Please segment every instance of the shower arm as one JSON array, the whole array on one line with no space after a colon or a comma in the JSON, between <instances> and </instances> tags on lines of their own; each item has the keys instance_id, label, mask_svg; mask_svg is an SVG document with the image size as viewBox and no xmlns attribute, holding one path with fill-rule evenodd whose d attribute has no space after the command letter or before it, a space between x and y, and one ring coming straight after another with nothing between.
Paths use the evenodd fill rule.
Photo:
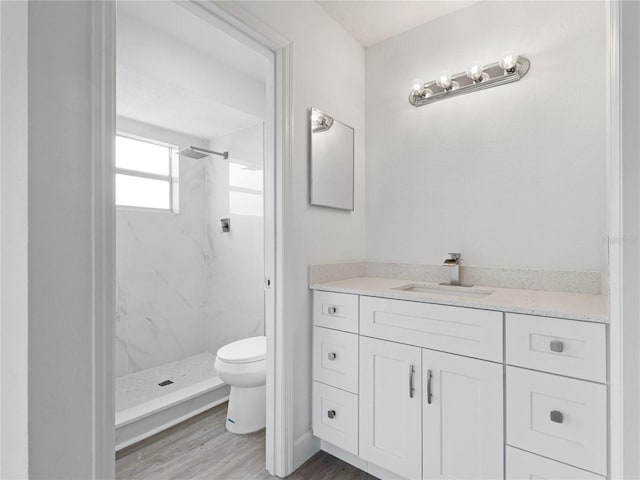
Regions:
<instances>
[{"instance_id":1,"label":"shower arm","mask_svg":"<svg viewBox=\"0 0 640 480\"><path fill-rule=\"evenodd\" d=\"M221 156L225 159L228 159L229 155L229 152L219 152L199 147L194 146L190 146L189 149L191 150L198 151L202 153L213 154Z\"/></svg>"}]
</instances>

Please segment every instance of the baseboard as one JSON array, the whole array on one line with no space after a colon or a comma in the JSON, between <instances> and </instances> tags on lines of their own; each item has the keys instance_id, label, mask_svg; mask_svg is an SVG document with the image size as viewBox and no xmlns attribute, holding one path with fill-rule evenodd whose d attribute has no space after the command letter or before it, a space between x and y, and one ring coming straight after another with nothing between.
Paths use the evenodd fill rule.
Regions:
<instances>
[{"instance_id":1,"label":"baseboard","mask_svg":"<svg viewBox=\"0 0 640 480\"><path fill-rule=\"evenodd\" d=\"M334 445L323 440L321 443L321 450L363 471L367 472L368 468L368 462L361 458Z\"/></svg>"},{"instance_id":2,"label":"baseboard","mask_svg":"<svg viewBox=\"0 0 640 480\"><path fill-rule=\"evenodd\" d=\"M293 446L293 462L292 460L293 471L297 470L297 469L320 450L320 441L318 438L314 437L310 429L295 440Z\"/></svg>"},{"instance_id":3,"label":"baseboard","mask_svg":"<svg viewBox=\"0 0 640 480\"><path fill-rule=\"evenodd\" d=\"M377 478L385 480L406 480L405 478L380 467L334 445L325 441L321 441L321 450L326 452L343 461Z\"/></svg>"}]
</instances>

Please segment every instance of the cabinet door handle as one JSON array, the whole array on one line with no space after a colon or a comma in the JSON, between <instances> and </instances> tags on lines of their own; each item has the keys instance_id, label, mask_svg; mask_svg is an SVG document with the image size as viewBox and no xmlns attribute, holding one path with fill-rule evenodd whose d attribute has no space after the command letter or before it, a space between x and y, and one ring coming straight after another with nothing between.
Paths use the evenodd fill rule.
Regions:
<instances>
[{"instance_id":1,"label":"cabinet door handle","mask_svg":"<svg viewBox=\"0 0 640 480\"><path fill-rule=\"evenodd\" d=\"M332 419L335 418L336 414L336 411L334 410L330 410L327 412L328 418Z\"/></svg>"},{"instance_id":2,"label":"cabinet door handle","mask_svg":"<svg viewBox=\"0 0 640 480\"><path fill-rule=\"evenodd\" d=\"M556 352L558 353L563 352L564 348L563 342L556 340L554 340L550 342L550 349L552 352Z\"/></svg>"},{"instance_id":3,"label":"cabinet door handle","mask_svg":"<svg viewBox=\"0 0 640 480\"><path fill-rule=\"evenodd\" d=\"M562 424L564 419L563 415L560 411L554 410L553 409L550 413L550 419L552 422Z\"/></svg>"},{"instance_id":4,"label":"cabinet door handle","mask_svg":"<svg viewBox=\"0 0 640 480\"><path fill-rule=\"evenodd\" d=\"M414 379L415 369L414 365L410 365L409 374L409 397L412 398L414 397L414 390L415 392L414 383Z\"/></svg>"},{"instance_id":5,"label":"cabinet door handle","mask_svg":"<svg viewBox=\"0 0 640 480\"><path fill-rule=\"evenodd\" d=\"M432 370L428 369L430 370L427 370L427 403L430 404L432 403Z\"/></svg>"},{"instance_id":6,"label":"cabinet door handle","mask_svg":"<svg viewBox=\"0 0 640 480\"><path fill-rule=\"evenodd\" d=\"M337 307L335 306L329 306L327 310L329 315L335 315L337 312Z\"/></svg>"},{"instance_id":7,"label":"cabinet door handle","mask_svg":"<svg viewBox=\"0 0 640 480\"><path fill-rule=\"evenodd\" d=\"M332 361L336 359L337 358L337 354L333 352L329 352L331 353L328 353L328 359Z\"/></svg>"}]
</instances>

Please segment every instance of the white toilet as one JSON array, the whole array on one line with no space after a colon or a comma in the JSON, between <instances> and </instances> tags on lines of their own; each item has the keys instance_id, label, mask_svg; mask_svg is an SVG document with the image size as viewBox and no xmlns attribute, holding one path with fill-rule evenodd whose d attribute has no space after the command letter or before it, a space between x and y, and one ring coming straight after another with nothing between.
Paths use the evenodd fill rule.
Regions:
<instances>
[{"instance_id":1,"label":"white toilet","mask_svg":"<svg viewBox=\"0 0 640 480\"><path fill-rule=\"evenodd\" d=\"M221 380L231 386L228 406L226 427L231 433L244 434L254 432L265 428L266 420L266 393L265 389L266 377L266 336L258 336L244 339L228 344L218 350L214 366Z\"/></svg>"}]
</instances>

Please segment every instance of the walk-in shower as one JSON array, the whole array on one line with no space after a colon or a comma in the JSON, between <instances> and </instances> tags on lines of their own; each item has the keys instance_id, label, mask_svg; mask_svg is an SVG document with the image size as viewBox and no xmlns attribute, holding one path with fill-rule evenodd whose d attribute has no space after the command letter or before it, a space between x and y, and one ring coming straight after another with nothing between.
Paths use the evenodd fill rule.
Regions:
<instances>
[{"instance_id":1,"label":"walk-in shower","mask_svg":"<svg viewBox=\"0 0 640 480\"><path fill-rule=\"evenodd\" d=\"M223 345L245 338L264 335L263 127L266 105L265 57L173 2L117 2L116 153L116 441L118 450L226 400L229 391L214 369L216 353ZM233 224L233 229L221 228L221 219Z\"/></svg>"}]
</instances>

